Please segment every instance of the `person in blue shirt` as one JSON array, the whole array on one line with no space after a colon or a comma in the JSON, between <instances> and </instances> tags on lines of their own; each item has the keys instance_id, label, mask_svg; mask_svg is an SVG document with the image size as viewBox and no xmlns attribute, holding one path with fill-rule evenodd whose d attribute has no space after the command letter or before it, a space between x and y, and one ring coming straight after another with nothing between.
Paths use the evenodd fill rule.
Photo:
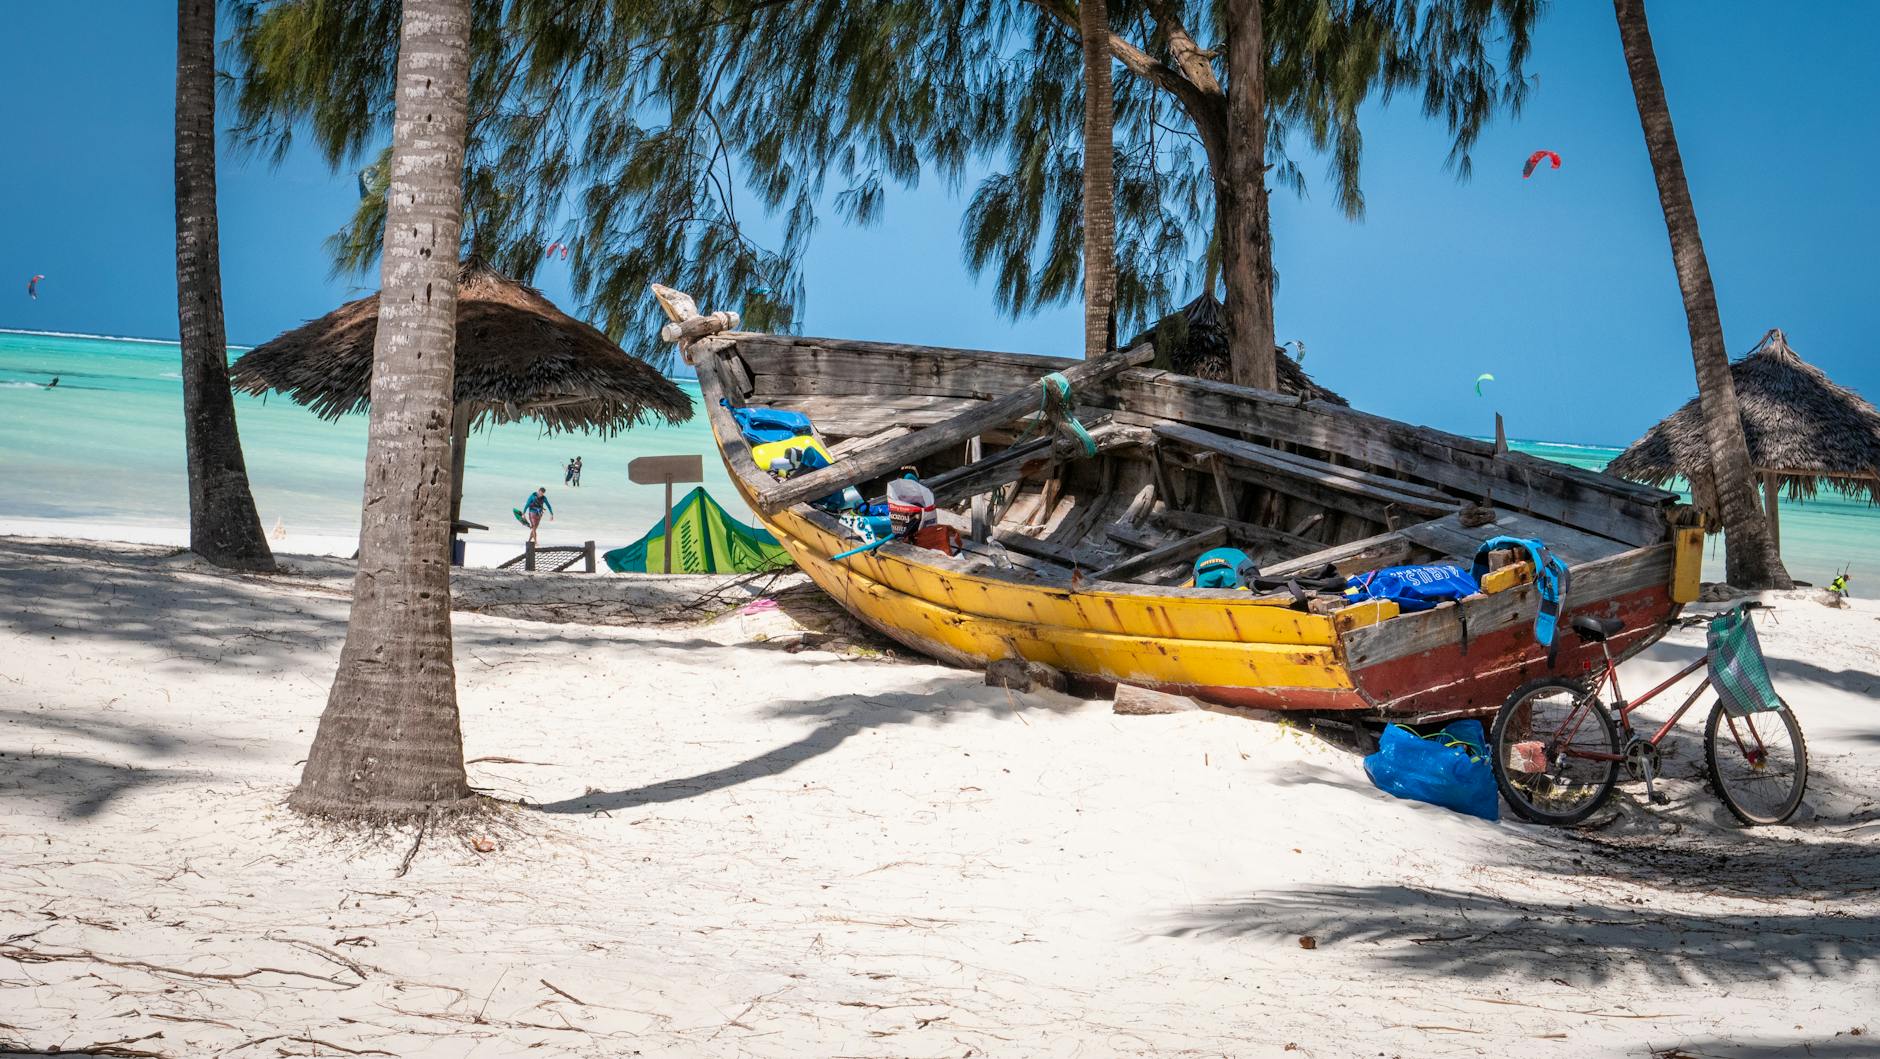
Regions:
<instances>
[{"instance_id":1,"label":"person in blue shirt","mask_svg":"<svg viewBox=\"0 0 1880 1059\"><path fill-rule=\"evenodd\" d=\"M530 529L529 542L536 543L539 524L545 513L552 522L555 515L546 495L546 487L541 487L526 499L522 508Z\"/></svg>"}]
</instances>

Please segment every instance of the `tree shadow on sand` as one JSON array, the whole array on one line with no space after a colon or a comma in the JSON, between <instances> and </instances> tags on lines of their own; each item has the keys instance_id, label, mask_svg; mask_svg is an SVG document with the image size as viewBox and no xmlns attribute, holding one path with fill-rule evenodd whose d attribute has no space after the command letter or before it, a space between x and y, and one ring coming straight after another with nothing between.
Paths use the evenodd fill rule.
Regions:
<instances>
[{"instance_id":1,"label":"tree shadow on sand","mask_svg":"<svg viewBox=\"0 0 1880 1059\"><path fill-rule=\"evenodd\" d=\"M1051 702L1078 706L1077 700L1030 697L1020 702L995 689L966 684L969 674L934 677L908 690L865 695L847 694L778 703L767 711L776 718L815 721L815 727L798 739L716 769L630 789L592 793L536 806L542 812L581 814L684 800L786 773L800 764L828 753L863 731L908 723L943 723L962 713L1004 712Z\"/></svg>"},{"instance_id":2,"label":"tree shadow on sand","mask_svg":"<svg viewBox=\"0 0 1880 1059\"><path fill-rule=\"evenodd\" d=\"M158 784L201 779L207 774L194 770L142 766L66 749L40 749L39 740L73 739L103 743L114 750L156 757L170 757L188 748L189 742L167 731L131 721L115 710L108 716L45 711L0 709L0 799L16 798L41 806L52 806L57 816L82 819L97 815L118 798L137 789Z\"/></svg>"},{"instance_id":3,"label":"tree shadow on sand","mask_svg":"<svg viewBox=\"0 0 1880 1059\"><path fill-rule=\"evenodd\" d=\"M1586 900L1515 900L1457 890L1400 885L1330 886L1315 891L1254 894L1193 910L1162 931L1170 937L1312 936L1320 948L1357 944L1390 970L1476 981L1507 974L1564 979L1575 985L1597 986L1637 973L1666 983L1763 982L1782 974L1846 976L1880 966L1880 920L1870 913L1820 910L1714 914L1666 911Z\"/></svg>"}]
</instances>

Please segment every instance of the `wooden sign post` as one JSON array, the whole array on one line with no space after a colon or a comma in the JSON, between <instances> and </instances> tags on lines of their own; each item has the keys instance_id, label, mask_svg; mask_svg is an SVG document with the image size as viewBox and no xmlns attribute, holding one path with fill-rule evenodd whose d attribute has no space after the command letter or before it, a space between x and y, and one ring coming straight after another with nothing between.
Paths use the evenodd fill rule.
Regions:
<instances>
[{"instance_id":1,"label":"wooden sign post","mask_svg":"<svg viewBox=\"0 0 1880 1059\"><path fill-rule=\"evenodd\" d=\"M665 573L672 574L672 526L673 484L678 483L699 483L703 481L701 455L650 456L633 459L627 468L629 481L636 484L663 484L665 488L664 527L664 551Z\"/></svg>"}]
</instances>

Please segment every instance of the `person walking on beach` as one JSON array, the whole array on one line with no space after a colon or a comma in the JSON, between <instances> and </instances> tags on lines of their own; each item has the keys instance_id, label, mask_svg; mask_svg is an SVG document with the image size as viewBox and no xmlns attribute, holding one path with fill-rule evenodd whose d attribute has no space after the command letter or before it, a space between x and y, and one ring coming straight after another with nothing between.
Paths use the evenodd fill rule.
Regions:
<instances>
[{"instance_id":1,"label":"person walking on beach","mask_svg":"<svg viewBox=\"0 0 1880 1059\"><path fill-rule=\"evenodd\" d=\"M534 544L537 540L539 525L545 513L552 522L554 514L546 495L546 487L541 487L526 499L522 509L530 529L529 543Z\"/></svg>"}]
</instances>

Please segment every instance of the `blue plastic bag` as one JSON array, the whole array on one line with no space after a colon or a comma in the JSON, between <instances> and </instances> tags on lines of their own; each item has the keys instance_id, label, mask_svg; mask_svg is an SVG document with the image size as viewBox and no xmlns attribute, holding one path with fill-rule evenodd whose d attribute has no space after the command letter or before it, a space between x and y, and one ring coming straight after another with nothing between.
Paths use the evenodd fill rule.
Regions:
<instances>
[{"instance_id":1,"label":"blue plastic bag","mask_svg":"<svg viewBox=\"0 0 1880 1059\"><path fill-rule=\"evenodd\" d=\"M1397 603L1402 612L1409 613L1430 609L1442 602L1460 599L1480 591L1474 578L1457 566L1445 564L1389 567L1348 578L1345 593L1348 601L1357 602L1367 599L1386 599Z\"/></svg>"},{"instance_id":2,"label":"blue plastic bag","mask_svg":"<svg viewBox=\"0 0 1880 1059\"><path fill-rule=\"evenodd\" d=\"M809 434L812 428L810 419L802 413L784 409L778 409L761 406L729 407L745 439L752 444L785 441L800 435Z\"/></svg>"},{"instance_id":3,"label":"blue plastic bag","mask_svg":"<svg viewBox=\"0 0 1880 1059\"><path fill-rule=\"evenodd\" d=\"M1427 802L1491 821L1499 820L1499 795L1485 748L1485 734L1481 721L1461 719L1426 737L1398 724L1388 727L1380 738L1378 751L1364 758L1365 771L1378 788L1396 797Z\"/></svg>"}]
</instances>

